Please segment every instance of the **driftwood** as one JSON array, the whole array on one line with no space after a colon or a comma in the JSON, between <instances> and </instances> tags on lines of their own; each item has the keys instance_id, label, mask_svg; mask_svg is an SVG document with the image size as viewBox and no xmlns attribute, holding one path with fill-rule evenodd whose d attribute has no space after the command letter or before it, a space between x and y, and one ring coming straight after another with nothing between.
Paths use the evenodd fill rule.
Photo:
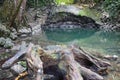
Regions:
<instances>
[{"instance_id":1,"label":"driftwood","mask_svg":"<svg viewBox=\"0 0 120 80\"><path fill-rule=\"evenodd\" d=\"M74 47L73 49L72 47L72 51L75 57L76 61L80 63L80 64L85 66L86 67L90 69L95 68L97 69L94 71L101 71L101 69L103 69L107 67L108 66L110 66L110 63L99 59L87 52L82 49L79 49Z\"/></svg>"},{"instance_id":2,"label":"driftwood","mask_svg":"<svg viewBox=\"0 0 120 80\"><path fill-rule=\"evenodd\" d=\"M82 66L78 67L80 68L81 74L85 79L86 77L86 80L103 80L103 77L98 74L94 72L89 69L86 68Z\"/></svg>"},{"instance_id":3,"label":"driftwood","mask_svg":"<svg viewBox=\"0 0 120 80\"><path fill-rule=\"evenodd\" d=\"M63 59L66 65L66 73L67 71L66 79L64 80L83 80L83 78L80 73L78 65L76 65L76 60L75 62L74 55L72 54L73 53L68 50L64 50L62 53L62 61Z\"/></svg>"},{"instance_id":4,"label":"driftwood","mask_svg":"<svg viewBox=\"0 0 120 80\"><path fill-rule=\"evenodd\" d=\"M60 49L50 50L52 51L46 50L44 49L31 43L27 47L25 43L23 43L22 46L16 55L11 58L5 62L2 66L2 68L10 68L15 63L24 58L25 61L26 59L27 65L27 70L28 74L32 74L34 78L34 80L42 80L46 79L45 74L46 76L46 72L43 71L48 67L52 68L51 67L51 66L59 71L58 73L53 73L56 74L61 73L63 78L62 79L56 78L54 78L55 76L54 74L52 77L55 79L47 79L50 80L103 80L103 78L99 73L99 71L103 71L100 73L104 73L104 71L108 69L107 68L110 64L107 62L101 60L97 58L88 52L85 51L85 50L77 48L73 46L71 47L67 47L65 48L61 46L61 48ZM62 67L54 67L59 65L62 61L64 64L63 63ZM48 73L52 73L54 70L52 69L48 71ZM52 55L56 55L57 56L56 58ZM51 75L53 74L49 74L47 75ZM20 74L19 72L18 74ZM49 72L50 71L52 72Z\"/></svg>"}]
</instances>

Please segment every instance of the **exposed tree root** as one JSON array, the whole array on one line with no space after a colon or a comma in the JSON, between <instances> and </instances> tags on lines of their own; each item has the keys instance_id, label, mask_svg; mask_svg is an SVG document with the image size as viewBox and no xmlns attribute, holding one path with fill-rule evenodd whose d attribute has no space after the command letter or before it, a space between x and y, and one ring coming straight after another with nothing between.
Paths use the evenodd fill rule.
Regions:
<instances>
[{"instance_id":1,"label":"exposed tree root","mask_svg":"<svg viewBox=\"0 0 120 80\"><path fill-rule=\"evenodd\" d=\"M103 80L103 77L101 75L107 71L107 67L110 66L110 63L107 62L97 58L88 52L85 51L85 50L74 47L75 46L70 47L66 47L66 48L61 46L60 49L46 50L37 45L30 43L27 47L25 43L23 43L20 49L17 54L5 62L2 66L2 68L10 68L15 63L19 61L24 58L25 61L26 59L27 65L27 72L23 74L25 74L25 75L21 75L16 78L16 80L18 80L22 77L24 76L28 73L33 75L34 80L45 80L43 79L48 78L48 80ZM47 75L50 77L45 77L45 75ZM53 75L51 79L50 76L50 75ZM15 71L17 72L16 69Z\"/></svg>"}]
</instances>

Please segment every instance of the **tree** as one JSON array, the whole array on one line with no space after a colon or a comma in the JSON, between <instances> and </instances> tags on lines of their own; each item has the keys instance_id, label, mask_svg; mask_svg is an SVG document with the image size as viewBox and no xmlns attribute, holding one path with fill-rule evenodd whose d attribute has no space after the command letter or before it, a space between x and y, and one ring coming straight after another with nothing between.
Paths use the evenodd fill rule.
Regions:
<instances>
[{"instance_id":1,"label":"tree","mask_svg":"<svg viewBox=\"0 0 120 80\"><path fill-rule=\"evenodd\" d=\"M26 5L27 0L5 0L2 7L1 12L1 18L2 22L6 23L8 28L10 29L12 27L16 29L16 31L18 27L14 26L15 25L20 24L22 21L24 16L23 16L25 11Z\"/></svg>"},{"instance_id":2,"label":"tree","mask_svg":"<svg viewBox=\"0 0 120 80\"><path fill-rule=\"evenodd\" d=\"M120 0L105 0L103 3L103 9L109 13L111 19L112 18L113 19L114 18L118 18L118 17L120 13Z\"/></svg>"}]
</instances>

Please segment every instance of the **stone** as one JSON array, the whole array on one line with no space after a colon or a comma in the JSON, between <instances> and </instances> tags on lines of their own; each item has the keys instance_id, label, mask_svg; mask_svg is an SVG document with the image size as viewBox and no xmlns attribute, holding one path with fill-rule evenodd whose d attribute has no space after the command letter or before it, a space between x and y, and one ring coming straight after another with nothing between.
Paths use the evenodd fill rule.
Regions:
<instances>
[{"instance_id":1,"label":"stone","mask_svg":"<svg viewBox=\"0 0 120 80\"><path fill-rule=\"evenodd\" d=\"M14 44L13 44L11 39L9 38L8 37L5 41L4 47L6 48L10 48L14 46Z\"/></svg>"},{"instance_id":2,"label":"stone","mask_svg":"<svg viewBox=\"0 0 120 80\"><path fill-rule=\"evenodd\" d=\"M5 43L5 38L1 37L0 40L0 46L3 46Z\"/></svg>"},{"instance_id":3,"label":"stone","mask_svg":"<svg viewBox=\"0 0 120 80\"><path fill-rule=\"evenodd\" d=\"M31 29L29 28L23 28L25 29L20 29L19 32L22 33L31 33Z\"/></svg>"},{"instance_id":4,"label":"stone","mask_svg":"<svg viewBox=\"0 0 120 80\"><path fill-rule=\"evenodd\" d=\"M56 7L55 7L52 12L52 14L54 14L60 12L67 12L72 13L76 15L79 15L79 13L81 10L81 9L75 6L69 5L61 5Z\"/></svg>"},{"instance_id":5,"label":"stone","mask_svg":"<svg viewBox=\"0 0 120 80\"><path fill-rule=\"evenodd\" d=\"M11 70L4 70L0 69L0 80L3 80L3 78L7 78L10 79L8 78L13 77L13 74L9 71Z\"/></svg>"},{"instance_id":6,"label":"stone","mask_svg":"<svg viewBox=\"0 0 120 80\"><path fill-rule=\"evenodd\" d=\"M15 40L18 36L13 33L11 33L10 36L11 39Z\"/></svg>"},{"instance_id":7,"label":"stone","mask_svg":"<svg viewBox=\"0 0 120 80\"><path fill-rule=\"evenodd\" d=\"M112 60L116 61L118 58L118 56L116 55L108 55L104 56L105 59Z\"/></svg>"},{"instance_id":8,"label":"stone","mask_svg":"<svg viewBox=\"0 0 120 80\"><path fill-rule=\"evenodd\" d=\"M16 73L19 74L25 71L27 69L22 66L18 64L16 64L11 67L12 72L16 74Z\"/></svg>"},{"instance_id":9,"label":"stone","mask_svg":"<svg viewBox=\"0 0 120 80\"><path fill-rule=\"evenodd\" d=\"M5 25L4 27L4 25L0 23L0 37L7 36L9 36L10 32L6 27Z\"/></svg>"},{"instance_id":10,"label":"stone","mask_svg":"<svg viewBox=\"0 0 120 80\"><path fill-rule=\"evenodd\" d=\"M66 30L66 31L70 29L77 29L84 28L85 29L86 28L91 29L95 29L99 30L100 29L100 25L99 24L95 22L96 21L91 18L86 16L84 16L76 15L72 13L66 12L60 12L56 13L48 17L45 24L41 25L41 27L44 31L47 30L55 31L55 29L59 29Z\"/></svg>"}]
</instances>

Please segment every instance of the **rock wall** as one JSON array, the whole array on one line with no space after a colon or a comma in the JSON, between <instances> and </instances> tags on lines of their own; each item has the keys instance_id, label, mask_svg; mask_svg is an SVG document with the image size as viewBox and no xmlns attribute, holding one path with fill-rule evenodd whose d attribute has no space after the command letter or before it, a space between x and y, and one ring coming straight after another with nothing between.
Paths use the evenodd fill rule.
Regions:
<instances>
[{"instance_id":1,"label":"rock wall","mask_svg":"<svg viewBox=\"0 0 120 80\"><path fill-rule=\"evenodd\" d=\"M50 30L61 29L65 29L63 30L68 29L74 29L79 28L77 29L82 28L97 29L99 29L100 25L95 22L92 18L85 16L76 15L72 13L66 12L60 12L56 13L48 17L45 23L45 24L42 25L42 29L45 30Z\"/></svg>"}]
</instances>

